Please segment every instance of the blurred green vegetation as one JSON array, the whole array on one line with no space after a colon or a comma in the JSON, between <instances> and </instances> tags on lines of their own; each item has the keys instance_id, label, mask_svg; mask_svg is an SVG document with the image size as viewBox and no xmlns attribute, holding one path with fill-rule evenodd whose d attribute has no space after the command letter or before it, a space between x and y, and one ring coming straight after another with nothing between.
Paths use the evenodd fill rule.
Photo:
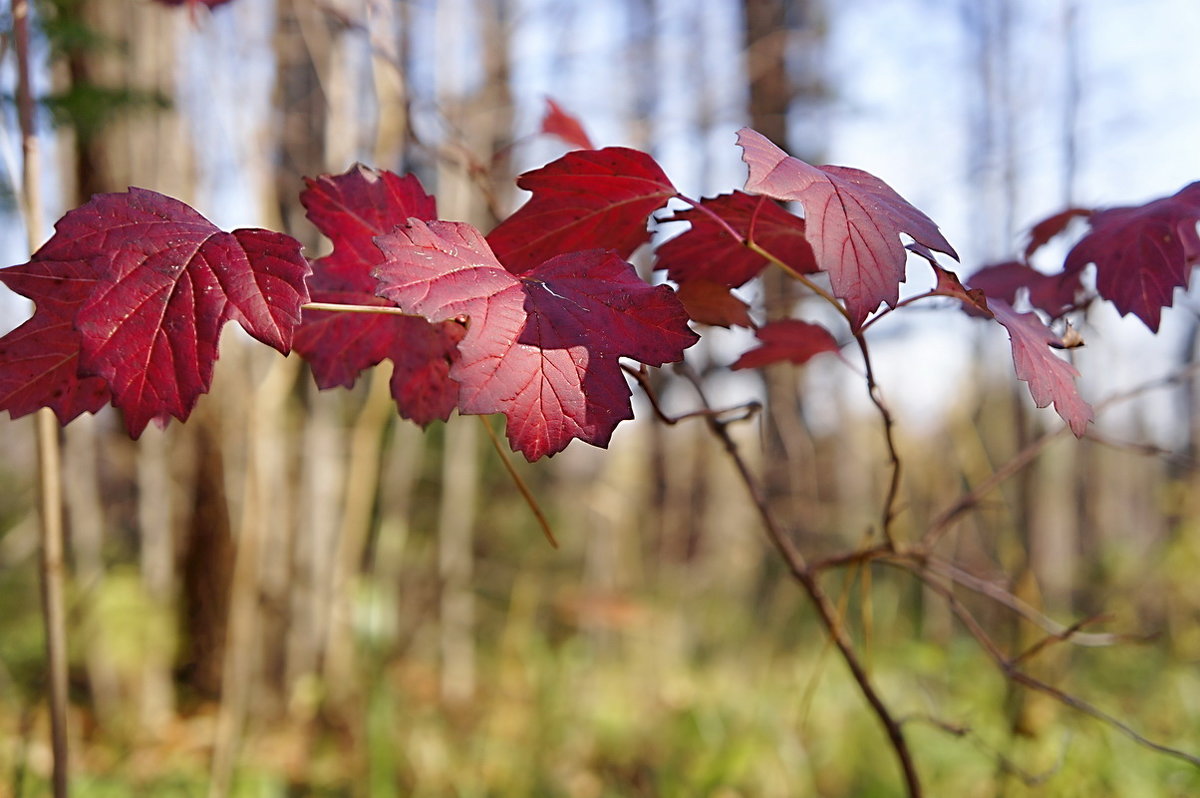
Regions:
<instances>
[{"instance_id":1,"label":"blurred green vegetation","mask_svg":"<svg viewBox=\"0 0 1200 798\"><path fill-rule=\"evenodd\" d=\"M668 796L897 796L902 791L894 756L841 662L827 645L800 591L768 562L749 592L738 580L720 578L720 563L658 562L620 589L592 590L581 577L588 540L571 520L573 501L555 493L548 472L524 468L557 519L563 551L548 548L495 461L486 466L473 593L477 602L477 689L468 703L447 703L440 694L436 607L413 595L427 590L436 559L429 508L436 506L439 430L430 439L414 506L414 523L403 541L380 536L372 554L402 544L400 580L364 577L353 590L357 680L350 698L333 705L319 677L294 686L282 714L249 717L231 792L237 796ZM826 579L896 716L903 718L930 796L1184 796L1200 794L1200 770L1139 746L1112 728L1047 701L1033 706L1033 731L1014 732L1014 691L972 640L924 620L921 595L906 574L876 568L867 606L856 573L831 573ZM152 734L139 727L132 701L125 717L97 717L89 698L83 650L98 634L120 682L133 686L146 656L176 651L177 616L149 599L117 546L102 587L77 586L71 616L77 796L188 796L205 794L217 709L210 700L187 702L168 726ZM1200 606L1193 575L1200 558L1195 529L1186 528L1157 555L1173 618L1146 619L1135 591L1109 590L1113 626L1162 621L1164 634L1101 649L1053 647L1055 681L1158 741L1193 751L1200 736L1200 655L1195 622ZM34 556L13 542L24 533L19 522L4 527L10 560L0 571L0 794L47 796L48 755ZM757 529L729 529L743 547L756 547ZM380 519L379 532L386 536L394 519Z\"/></svg>"}]
</instances>

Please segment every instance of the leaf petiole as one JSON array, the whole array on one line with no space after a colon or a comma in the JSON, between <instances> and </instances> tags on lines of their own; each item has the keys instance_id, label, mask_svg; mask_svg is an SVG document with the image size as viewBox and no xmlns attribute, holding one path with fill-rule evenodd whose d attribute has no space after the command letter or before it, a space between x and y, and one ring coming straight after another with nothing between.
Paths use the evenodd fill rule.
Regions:
<instances>
[{"instance_id":1,"label":"leaf petiole","mask_svg":"<svg viewBox=\"0 0 1200 798\"><path fill-rule=\"evenodd\" d=\"M376 313L406 316L412 316L417 315L403 311L400 307L384 305L362 305L320 302L309 302L301 306L301 310L311 310L358 313Z\"/></svg>"}]
</instances>

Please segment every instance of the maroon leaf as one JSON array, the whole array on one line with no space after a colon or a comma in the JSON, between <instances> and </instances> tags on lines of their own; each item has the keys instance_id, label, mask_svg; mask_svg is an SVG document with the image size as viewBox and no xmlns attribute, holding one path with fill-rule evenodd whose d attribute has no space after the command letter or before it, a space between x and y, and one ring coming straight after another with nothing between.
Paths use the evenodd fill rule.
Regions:
<instances>
[{"instance_id":1,"label":"maroon leaf","mask_svg":"<svg viewBox=\"0 0 1200 798\"><path fill-rule=\"evenodd\" d=\"M1088 217L1093 213L1090 209L1078 208L1068 208L1037 223L1030 229L1030 238L1024 253L1024 257L1027 261L1033 254L1050 240L1064 231L1071 221L1077 218Z\"/></svg>"},{"instance_id":2,"label":"maroon leaf","mask_svg":"<svg viewBox=\"0 0 1200 798\"><path fill-rule=\"evenodd\" d=\"M1057 317L1074 305L1076 292L1080 286L1078 274L1045 274L1020 261L1009 261L983 267L970 276L969 283L972 288L980 289L988 296L1002 299L1010 305L1015 304L1019 289L1027 289L1029 301L1032 306L1046 312L1052 317Z\"/></svg>"},{"instance_id":3,"label":"maroon leaf","mask_svg":"<svg viewBox=\"0 0 1200 798\"><path fill-rule=\"evenodd\" d=\"M860 170L834 166L815 167L788 155L758 133L746 127L739 132L738 141L750 171L745 190L782 200L799 201L805 209L806 234L819 269L829 272L833 293L845 302L853 325L856 329L882 302L894 307L898 299L898 287L905 277L906 251L899 236L903 232L925 247L957 258L957 254L940 233L935 223L875 176Z\"/></svg>"},{"instance_id":4,"label":"maroon leaf","mask_svg":"<svg viewBox=\"0 0 1200 798\"><path fill-rule=\"evenodd\" d=\"M113 403L124 411L127 429L136 438L150 420L186 419L199 396L210 387L220 331L226 321L235 320L251 335L285 353L290 347L301 304L309 298L303 282L310 268L294 238L263 230L222 232L183 202L135 187L127 193L98 195L57 222L55 234L26 265L6 270L7 282L28 288L31 280L42 279L61 281L53 290L69 299L55 304L42 297L33 325L22 326L26 336L37 331L60 360L53 372L57 390L80 390L66 378L72 337L64 329L68 317L79 334L77 375L102 378L111 392ZM62 418L94 407L97 394L94 383L88 383L84 397L56 407ZM28 399L43 395L43 389L31 384Z\"/></svg>"},{"instance_id":5,"label":"maroon leaf","mask_svg":"<svg viewBox=\"0 0 1200 798\"><path fill-rule=\"evenodd\" d=\"M762 345L745 353L731 366L733 370L755 368L786 361L801 365L822 352L837 352L840 348L836 340L828 330L819 325L793 319L787 319L763 325L756 333Z\"/></svg>"},{"instance_id":6,"label":"maroon leaf","mask_svg":"<svg viewBox=\"0 0 1200 798\"><path fill-rule=\"evenodd\" d=\"M378 313L358 313L306 310L296 335L295 348L308 362L319 387L352 386L361 372L389 358L394 366L390 389L401 415L421 425L449 417L457 399L458 388L449 377L450 366L457 357L457 346L465 331L453 321L435 325L420 317ZM436 204L415 178L355 165L344 174L310 179L300 197L312 222L335 243L333 254L315 261L309 285L314 302L394 307L393 303L374 295L378 284L370 272L384 258L372 239L413 218L436 219Z\"/></svg>"},{"instance_id":7,"label":"maroon leaf","mask_svg":"<svg viewBox=\"0 0 1200 798\"><path fill-rule=\"evenodd\" d=\"M380 293L407 311L420 314L432 321L461 320L467 327L450 375L459 385L459 411L468 414L505 413L510 443L530 460L561 451L573 437L604 447L617 423L632 416L629 389L617 361L623 355L654 366L677 359L697 338L688 328L682 307L667 286L650 286L638 279L632 267L609 252L594 250L558 256L519 278L502 267L478 231L466 224L412 219L408 226L376 239L385 257L375 273L381 282Z\"/></svg>"},{"instance_id":8,"label":"maroon leaf","mask_svg":"<svg viewBox=\"0 0 1200 798\"><path fill-rule=\"evenodd\" d=\"M0 279L12 290L36 301L36 311L33 317L0 339L0 410L7 410L14 419L44 407L50 407L63 425L83 413L95 413L112 399L106 383L101 377L79 377L78 366L81 338L74 326L74 318L95 286L95 280L86 263L74 261L56 263L32 263L0 270Z\"/></svg>"},{"instance_id":9,"label":"maroon leaf","mask_svg":"<svg viewBox=\"0 0 1200 798\"><path fill-rule=\"evenodd\" d=\"M768 198L733 191L734 193L700 201L705 210L690 208L677 212L665 221L688 221L691 228L658 247L656 269L666 269L669 278L681 284L694 280L708 280L730 287L738 287L758 275L766 267L768 260L745 247L743 241L749 239L800 273L817 272L812 250L806 239L804 222ZM725 226L712 217L719 216L738 235L736 239Z\"/></svg>"},{"instance_id":10,"label":"maroon leaf","mask_svg":"<svg viewBox=\"0 0 1200 798\"><path fill-rule=\"evenodd\" d=\"M1174 289L1186 286L1191 269L1200 258L1200 240L1195 227L1200 219L1200 182L1194 182L1170 197L1155 200L1140 206L1115 208L1095 212L1090 218L1091 230L1067 255L1063 273L1074 278L1090 263L1096 263L1096 288L1100 296L1111 301L1122 315L1133 313L1153 331L1158 332L1162 308L1172 306Z\"/></svg>"},{"instance_id":11,"label":"maroon leaf","mask_svg":"<svg viewBox=\"0 0 1200 798\"><path fill-rule=\"evenodd\" d=\"M563 110L553 99L546 98L547 108L542 120L541 133L556 136L572 147L585 150L593 150L594 146L580 121L574 116Z\"/></svg>"},{"instance_id":12,"label":"maroon leaf","mask_svg":"<svg viewBox=\"0 0 1200 798\"><path fill-rule=\"evenodd\" d=\"M962 284L957 275L935 264L934 268L937 279L937 283L934 292L940 295L955 298L962 302L964 311L969 315L990 318L994 315L988 305L985 292L978 288L967 288Z\"/></svg>"},{"instance_id":13,"label":"maroon leaf","mask_svg":"<svg viewBox=\"0 0 1200 798\"><path fill-rule=\"evenodd\" d=\"M501 263L514 274L525 274L551 258L564 253L596 248L614 250L620 258L627 258L648 238L647 217L677 192L656 162L648 154L625 148L611 147L600 150L574 151L540 169L526 173L517 180L519 186L532 192L534 196L488 235L487 242Z\"/></svg>"},{"instance_id":14,"label":"maroon leaf","mask_svg":"<svg viewBox=\"0 0 1200 798\"><path fill-rule=\"evenodd\" d=\"M1076 437L1082 437L1093 418L1092 407L1079 396L1075 382L1079 374L1073 365L1056 355L1053 349L1062 347L1062 341L1033 313L1018 313L1002 299L992 298L988 304L996 320L1006 328L1010 338L1016 375L1027 384L1037 407L1045 407L1053 402L1056 411L1070 427Z\"/></svg>"},{"instance_id":15,"label":"maroon leaf","mask_svg":"<svg viewBox=\"0 0 1200 798\"><path fill-rule=\"evenodd\" d=\"M747 304L731 293L730 289L719 283L708 280L700 279L683 282L675 294L683 305L689 317L698 323L724 327L741 326L752 328L756 326L749 314L749 309Z\"/></svg>"}]
</instances>

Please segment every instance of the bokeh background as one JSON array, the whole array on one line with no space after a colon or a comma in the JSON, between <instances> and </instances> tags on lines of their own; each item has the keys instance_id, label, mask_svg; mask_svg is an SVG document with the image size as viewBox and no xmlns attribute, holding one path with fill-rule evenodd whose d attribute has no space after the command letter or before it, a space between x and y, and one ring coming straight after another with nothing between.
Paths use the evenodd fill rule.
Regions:
<instances>
[{"instance_id":1,"label":"bokeh background","mask_svg":"<svg viewBox=\"0 0 1200 798\"><path fill-rule=\"evenodd\" d=\"M769 549L734 471L702 424L657 425L643 403L606 452L576 444L548 462L516 464L549 517L562 548L548 546L475 418L421 430L395 417L383 366L350 391L318 392L301 362L252 346L232 329L224 340L214 388L189 420L129 441L110 412L77 420L63 430L70 562L71 722L76 795L654 796L892 796L901 786L888 745L798 589ZM733 133L748 123L807 160L868 168L935 219L963 257L962 274L1019 252L1030 224L1066 206L1138 204L1200 178L1200 88L1194 54L1200 7L1189 0L236 0L212 9L135 0L46 0L37 5L40 123L47 147L47 221L98 192L138 185L182 198L224 228L265 225L299 237L314 256L327 250L296 200L305 175L342 172L354 162L420 175L446 217L488 227L522 200L511 178L562 154L564 143L538 133L548 96L579 117L597 144L645 148L689 196L731 191L745 179ZM1190 377L1200 320L1194 297L1181 291L1158 336L1100 306L1078 321L1088 346L1073 353L1087 398L1107 402L1089 439L1058 438L954 527L938 552L977 579L1063 621L1120 638L1108 647L1049 645L1036 671L1168 745L1200 749L1200 538L1195 460L1200 409ZM835 570L825 578L871 671L911 737L930 795L1181 796L1200 793L1198 770L1007 682L939 600L908 575L879 567ZM1000 334L945 308L899 313L872 333L881 385L897 417L905 474L896 533L915 539L943 509L1061 421L1031 406ZM751 344L746 333L710 329L687 360L717 404L765 400L766 412L737 431L777 513L802 549L817 556L858 546L877 519L888 475L885 449L860 376L836 360L733 377L724 368ZM0 423L0 795L45 795L49 761L30 420ZM12 59L4 38L4 263L23 263ZM1045 634L997 603L964 589L962 599L1006 648L1018 652ZM823 313L777 279L742 292L764 312ZM697 407L691 384L669 370L654 381L671 411ZM29 314L21 298L0 296L5 329ZM1047 269L1066 251L1056 243L1039 255Z\"/></svg>"}]
</instances>

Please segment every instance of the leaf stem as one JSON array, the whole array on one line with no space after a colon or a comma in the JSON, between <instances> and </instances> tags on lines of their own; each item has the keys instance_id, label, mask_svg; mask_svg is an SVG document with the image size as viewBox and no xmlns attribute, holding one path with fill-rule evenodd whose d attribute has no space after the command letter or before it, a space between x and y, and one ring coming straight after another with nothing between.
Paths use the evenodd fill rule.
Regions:
<instances>
[{"instance_id":1,"label":"leaf stem","mask_svg":"<svg viewBox=\"0 0 1200 798\"><path fill-rule=\"evenodd\" d=\"M516 470L508 453L488 421L487 416L478 416L480 421L486 432L505 469L519 492L534 515L542 530L545 537L553 548L558 549L559 545L550 525L534 495L520 474Z\"/></svg>"},{"instance_id":2,"label":"leaf stem","mask_svg":"<svg viewBox=\"0 0 1200 798\"><path fill-rule=\"evenodd\" d=\"M398 307L390 305L362 305L320 302L308 302L301 306L302 310L341 312L354 313L370 313L391 315L412 316L417 314L407 313Z\"/></svg>"}]
</instances>

